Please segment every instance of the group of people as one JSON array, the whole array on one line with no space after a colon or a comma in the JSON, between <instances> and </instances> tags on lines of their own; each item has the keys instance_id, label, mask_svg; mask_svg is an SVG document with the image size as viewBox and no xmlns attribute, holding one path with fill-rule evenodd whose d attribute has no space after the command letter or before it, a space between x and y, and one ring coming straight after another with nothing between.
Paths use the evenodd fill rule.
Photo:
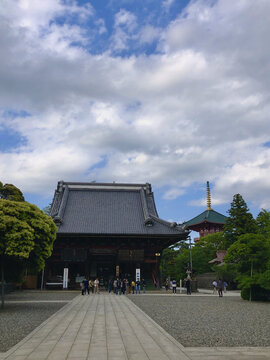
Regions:
<instances>
[{"instance_id":1,"label":"group of people","mask_svg":"<svg viewBox=\"0 0 270 360\"><path fill-rule=\"evenodd\" d=\"M187 295L191 295L191 281L190 277L187 277L185 280L185 284ZM177 282L174 278L171 283L172 287L172 290L174 294L176 294L177 284ZM169 281L167 278L165 282L165 287L166 291L168 291L170 286Z\"/></svg>"},{"instance_id":2,"label":"group of people","mask_svg":"<svg viewBox=\"0 0 270 360\"><path fill-rule=\"evenodd\" d=\"M140 280L139 279L135 280L130 280L126 278L122 279L120 278L116 278L114 279L110 279L108 283L108 292L120 295L123 294L123 295L132 293L133 294L134 294L136 290L136 294L140 294L142 288L143 293L147 292L146 291L146 282L144 279ZM85 277L81 283L81 291L82 295L88 294L93 293L98 293L99 295L99 280L97 277L94 281L90 279L89 282Z\"/></svg>"},{"instance_id":3,"label":"group of people","mask_svg":"<svg viewBox=\"0 0 270 360\"><path fill-rule=\"evenodd\" d=\"M140 293L142 287L142 289L145 294L146 290L146 281L143 279L141 280L137 279L136 281L134 280L129 279L125 278L123 279L119 278L115 278L117 279L113 279L109 280L108 289L109 293L113 292L114 293L119 295L123 294L130 294L130 293L134 294L136 290L136 294Z\"/></svg>"},{"instance_id":4,"label":"group of people","mask_svg":"<svg viewBox=\"0 0 270 360\"><path fill-rule=\"evenodd\" d=\"M97 277L95 280L89 279L91 280L87 280L85 277L81 283L81 291L82 295L85 295L86 293L90 294L90 290L92 294L95 293L99 293L99 280Z\"/></svg>"},{"instance_id":5,"label":"group of people","mask_svg":"<svg viewBox=\"0 0 270 360\"><path fill-rule=\"evenodd\" d=\"M216 294L218 290L218 294L220 298L221 297L223 296L223 291L226 292L227 284L225 280L224 282L221 278L220 280L219 278L218 283L215 279L212 284L213 286L213 294Z\"/></svg>"}]
</instances>

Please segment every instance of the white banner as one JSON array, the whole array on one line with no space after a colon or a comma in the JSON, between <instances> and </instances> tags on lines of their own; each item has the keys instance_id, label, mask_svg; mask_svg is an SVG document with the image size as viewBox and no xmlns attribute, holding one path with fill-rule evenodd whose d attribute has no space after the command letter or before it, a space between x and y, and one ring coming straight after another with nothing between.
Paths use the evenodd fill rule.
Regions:
<instances>
[{"instance_id":1,"label":"white banner","mask_svg":"<svg viewBox=\"0 0 270 360\"><path fill-rule=\"evenodd\" d=\"M136 281L140 281L140 269L136 269Z\"/></svg>"},{"instance_id":2,"label":"white banner","mask_svg":"<svg viewBox=\"0 0 270 360\"><path fill-rule=\"evenodd\" d=\"M64 289L68 288L68 268L64 268L63 279L63 289Z\"/></svg>"}]
</instances>

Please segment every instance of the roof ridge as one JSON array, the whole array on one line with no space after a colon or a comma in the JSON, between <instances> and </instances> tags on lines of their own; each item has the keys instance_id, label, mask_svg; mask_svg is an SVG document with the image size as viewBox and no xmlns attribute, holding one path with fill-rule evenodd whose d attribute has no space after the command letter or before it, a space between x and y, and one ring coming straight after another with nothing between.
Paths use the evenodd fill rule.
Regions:
<instances>
[{"instance_id":1,"label":"roof ridge","mask_svg":"<svg viewBox=\"0 0 270 360\"><path fill-rule=\"evenodd\" d=\"M179 228L183 228L180 226L176 224L178 223L174 222L170 222L160 218L153 215L151 215L150 214L151 218L160 223L170 227L170 228L174 228L178 227Z\"/></svg>"},{"instance_id":2,"label":"roof ridge","mask_svg":"<svg viewBox=\"0 0 270 360\"><path fill-rule=\"evenodd\" d=\"M147 226L152 226L153 224L153 222L149 213L148 205L147 204L145 191L142 187L140 190L140 195L142 206L144 218L144 224Z\"/></svg>"},{"instance_id":3,"label":"roof ridge","mask_svg":"<svg viewBox=\"0 0 270 360\"><path fill-rule=\"evenodd\" d=\"M145 193L143 188L140 189L140 194L143 211L144 217L145 220L149 218L149 213L146 200Z\"/></svg>"},{"instance_id":4,"label":"roof ridge","mask_svg":"<svg viewBox=\"0 0 270 360\"><path fill-rule=\"evenodd\" d=\"M66 205L69 192L69 190L68 185L67 187L66 185L64 190L62 199L60 207L59 206L58 216L61 222L62 221L63 216Z\"/></svg>"},{"instance_id":5,"label":"roof ridge","mask_svg":"<svg viewBox=\"0 0 270 360\"><path fill-rule=\"evenodd\" d=\"M112 186L127 186L134 187L132 186L143 187L148 187L149 185L149 183L126 183L108 182L94 182L96 181L88 182L66 182L60 181L65 185L85 185L102 186L107 186L105 185Z\"/></svg>"},{"instance_id":6,"label":"roof ridge","mask_svg":"<svg viewBox=\"0 0 270 360\"><path fill-rule=\"evenodd\" d=\"M54 194L54 197L52 202L52 206L50 212L50 216L54 217L58 214L59 210L59 208L61 205L62 197L63 193L57 190L56 190Z\"/></svg>"}]
</instances>

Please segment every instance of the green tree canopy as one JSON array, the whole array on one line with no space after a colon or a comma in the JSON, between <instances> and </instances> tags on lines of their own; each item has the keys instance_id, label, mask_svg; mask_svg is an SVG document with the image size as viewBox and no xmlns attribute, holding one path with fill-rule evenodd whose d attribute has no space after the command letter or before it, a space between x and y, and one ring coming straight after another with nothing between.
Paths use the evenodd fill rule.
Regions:
<instances>
[{"instance_id":1,"label":"green tree canopy","mask_svg":"<svg viewBox=\"0 0 270 360\"><path fill-rule=\"evenodd\" d=\"M11 184L7 184L3 185L1 181L0 184L0 199L4 199L14 201L25 201L24 197L20 189L19 189L15 186Z\"/></svg>"},{"instance_id":2,"label":"green tree canopy","mask_svg":"<svg viewBox=\"0 0 270 360\"><path fill-rule=\"evenodd\" d=\"M228 263L232 263L237 265L237 270L238 274L236 279L242 291L242 296L247 299L252 291L253 295L252 298L259 294L262 297L266 295L269 296L265 290L270 290L270 240L259 234L244 234L239 236L238 240L231 245L227 252L224 260Z\"/></svg>"},{"instance_id":3,"label":"green tree canopy","mask_svg":"<svg viewBox=\"0 0 270 360\"><path fill-rule=\"evenodd\" d=\"M2 287L4 283L4 260L8 263L9 258L11 261L21 260L26 263L28 268L35 272L39 271L44 267L45 261L52 253L53 243L56 238L56 232L57 228L51 217L48 216L36 206L25 202L12 201L0 199L0 251L1 261Z\"/></svg>"},{"instance_id":4,"label":"green tree canopy","mask_svg":"<svg viewBox=\"0 0 270 360\"><path fill-rule=\"evenodd\" d=\"M223 232L216 232L218 233L213 233L201 238L200 239L200 240L194 245L200 248L207 248L212 253L214 249L215 251L220 250L224 250L226 246L226 240Z\"/></svg>"},{"instance_id":5,"label":"green tree canopy","mask_svg":"<svg viewBox=\"0 0 270 360\"><path fill-rule=\"evenodd\" d=\"M43 269L45 259L51 255L54 241L56 237L56 232L57 228L52 219L48 216L36 206L25 202L18 202L6 200L0 200L0 254L7 256L12 256L24 259L29 259L37 270Z\"/></svg>"},{"instance_id":6,"label":"green tree canopy","mask_svg":"<svg viewBox=\"0 0 270 360\"><path fill-rule=\"evenodd\" d=\"M51 204L47 206L42 209L45 214L48 215L50 214L51 208Z\"/></svg>"},{"instance_id":7,"label":"green tree canopy","mask_svg":"<svg viewBox=\"0 0 270 360\"><path fill-rule=\"evenodd\" d=\"M251 233L255 234L259 231L257 227L256 222L253 218L252 214L250 213L246 203L240 194L235 194L233 200L231 204L231 208L228 210L229 216L226 221L224 228L224 233L226 241L226 249L237 240L239 236L244 234Z\"/></svg>"},{"instance_id":8,"label":"green tree canopy","mask_svg":"<svg viewBox=\"0 0 270 360\"><path fill-rule=\"evenodd\" d=\"M222 232L219 233L211 234L201 238L192 248L192 271L193 275L197 275L211 271L212 265L213 264L209 264L209 261L216 257L216 251L224 248L224 236ZM178 274L182 279L186 277L186 271L188 266L190 262L190 250L186 248L182 250L175 260L175 268L174 273Z\"/></svg>"},{"instance_id":9,"label":"green tree canopy","mask_svg":"<svg viewBox=\"0 0 270 360\"><path fill-rule=\"evenodd\" d=\"M260 234L264 235L269 238L270 238L270 212L264 209L262 209L260 213L258 215L256 219L256 222L258 227L258 231Z\"/></svg>"}]
</instances>

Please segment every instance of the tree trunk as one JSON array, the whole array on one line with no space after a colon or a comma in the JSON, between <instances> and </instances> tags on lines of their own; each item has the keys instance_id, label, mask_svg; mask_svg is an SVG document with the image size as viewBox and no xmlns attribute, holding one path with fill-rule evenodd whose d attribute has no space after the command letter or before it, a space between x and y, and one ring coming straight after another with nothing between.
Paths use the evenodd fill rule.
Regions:
<instances>
[{"instance_id":1,"label":"tree trunk","mask_svg":"<svg viewBox=\"0 0 270 360\"><path fill-rule=\"evenodd\" d=\"M3 310L4 306L4 302L5 292L4 285L5 287L4 274L4 254L2 254L1 257L1 307Z\"/></svg>"}]
</instances>

